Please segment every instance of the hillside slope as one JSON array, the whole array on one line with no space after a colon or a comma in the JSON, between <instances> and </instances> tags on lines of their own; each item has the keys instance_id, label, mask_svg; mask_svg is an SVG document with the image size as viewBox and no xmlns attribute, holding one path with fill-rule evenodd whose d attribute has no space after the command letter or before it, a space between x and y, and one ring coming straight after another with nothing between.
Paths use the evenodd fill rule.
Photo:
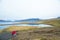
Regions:
<instances>
[{"instance_id":1,"label":"hillside slope","mask_svg":"<svg viewBox=\"0 0 60 40\"><path fill-rule=\"evenodd\" d=\"M55 27L60 27L60 18L56 18L54 19L50 19L41 21L42 24L46 24L51 25Z\"/></svg>"},{"instance_id":2,"label":"hillside slope","mask_svg":"<svg viewBox=\"0 0 60 40\"><path fill-rule=\"evenodd\" d=\"M0 40L11 40L15 39L13 40L60 40L60 28L56 27L58 28L54 27L49 27L51 28L47 27L49 28L35 28L29 29L28 27L28 30L22 29L24 30L19 29L21 30L17 30L17 34L16 35L13 39L12 38L11 31L8 29L4 29L0 35ZM14 27L13 29L15 29ZM18 28L19 28L19 27L18 26ZM20 26L20 28L21 28L21 27ZM10 27L10 29L11 29L11 28Z\"/></svg>"}]
</instances>

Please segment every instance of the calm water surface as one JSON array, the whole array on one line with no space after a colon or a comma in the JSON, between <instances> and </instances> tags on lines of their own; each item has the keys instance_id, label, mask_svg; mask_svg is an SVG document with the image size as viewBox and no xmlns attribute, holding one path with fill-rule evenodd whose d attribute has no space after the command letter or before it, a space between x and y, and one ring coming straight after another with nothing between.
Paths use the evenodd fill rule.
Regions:
<instances>
[{"instance_id":1,"label":"calm water surface","mask_svg":"<svg viewBox=\"0 0 60 40\"><path fill-rule=\"evenodd\" d=\"M35 25L37 24L34 25L30 24L32 25L28 24L18 24L16 25L8 25L0 26L0 29L2 29L12 26L31 26L35 27L33 26L42 27L53 27L50 25L43 24ZM17 22L15 22L0 22L0 24L13 24Z\"/></svg>"}]
</instances>

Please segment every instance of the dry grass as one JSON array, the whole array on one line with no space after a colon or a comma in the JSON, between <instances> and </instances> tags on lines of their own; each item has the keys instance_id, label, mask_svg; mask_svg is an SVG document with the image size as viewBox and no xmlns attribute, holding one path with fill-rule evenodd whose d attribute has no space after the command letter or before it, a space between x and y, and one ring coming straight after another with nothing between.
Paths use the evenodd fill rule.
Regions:
<instances>
[{"instance_id":1,"label":"dry grass","mask_svg":"<svg viewBox=\"0 0 60 40\"><path fill-rule=\"evenodd\" d=\"M4 30L3 31L0 35L2 36L0 38L3 40L7 40L11 39L12 40L11 37L11 33L10 35L11 32L9 31L18 30L17 33L16 38L15 36L15 40L60 40L60 28L56 27L46 28L39 28L28 26L22 26L24 27L20 26L12 26L8 28L7 28ZM7 39L6 36L6 35L8 35ZM21 30L26 30L24 31L23 31ZM29 31L25 31L27 30ZM5 32L4 33L4 31L5 31ZM8 32L7 33L7 31L8 31ZM4 36L5 36L5 37L4 38Z\"/></svg>"},{"instance_id":2,"label":"dry grass","mask_svg":"<svg viewBox=\"0 0 60 40\"><path fill-rule=\"evenodd\" d=\"M35 27L27 26L11 26L5 29L5 30L9 31L16 30L16 31L21 30L29 30L38 28L39 27Z\"/></svg>"},{"instance_id":3,"label":"dry grass","mask_svg":"<svg viewBox=\"0 0 60 40\"><path fill-rule=\"evenodd\" d=\"M0 30L0 34L2 31L3 30Z\"/></svg>"}]
</instances>

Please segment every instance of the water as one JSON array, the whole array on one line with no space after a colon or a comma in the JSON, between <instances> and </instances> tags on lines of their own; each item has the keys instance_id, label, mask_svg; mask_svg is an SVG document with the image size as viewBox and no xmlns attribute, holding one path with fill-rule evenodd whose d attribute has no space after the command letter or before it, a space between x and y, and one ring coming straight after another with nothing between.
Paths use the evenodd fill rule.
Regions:
<instances>
[{"instance_id":1,"label":"water","mask_svg":"<svg viewBox=\"0 0 60 40\"><path fill-rule=\"evenodd\" d=\"M8 25L0 26L0 29L2 29L12 26L32 26L35 27L33 26L42 27L53 27L51 25L41 24L36 25L35 23L35 25L31 24L18 24L16 25ZM0 24L13 24L17 22L15 22L0 22Z\"/></svg>"},{"instance_id":2,"label":"water","mask_svg":"<svg viewBox=\"0 0 60 40\"><path fill-rule=\"evenodd\" d=\"M17 22L15 22L0 22L0 24L13 24ZM0 29L2 29L6 28L10 26L13 26L11 25L3 25L5 26L0 26Z\"/></svg>"}]
</instances>

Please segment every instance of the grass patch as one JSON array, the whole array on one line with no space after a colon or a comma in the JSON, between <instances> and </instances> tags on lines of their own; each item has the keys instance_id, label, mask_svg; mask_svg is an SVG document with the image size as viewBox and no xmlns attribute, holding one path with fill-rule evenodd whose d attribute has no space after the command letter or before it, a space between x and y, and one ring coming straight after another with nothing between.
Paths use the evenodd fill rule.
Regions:
<instances>
[{"instance_id":1,"label":"grass patch","mask_svg":"<svg viewBox=\"0 0 60 40\"><path fill-rule=\"evenodd\" d=\"M27 26L11 26L3 30L9 31L13 31L14 30L18 31L23 30L34 30L38 28L39 27L35 27Z\"/></svg>"}]
</instances>

